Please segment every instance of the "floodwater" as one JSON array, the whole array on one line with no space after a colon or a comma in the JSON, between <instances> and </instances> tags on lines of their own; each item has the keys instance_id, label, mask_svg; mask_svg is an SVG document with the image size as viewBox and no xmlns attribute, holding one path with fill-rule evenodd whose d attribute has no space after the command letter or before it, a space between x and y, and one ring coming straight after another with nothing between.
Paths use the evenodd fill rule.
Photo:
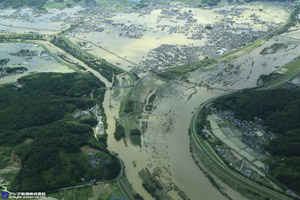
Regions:
<instances>
[{"instance_id":1,"label":"floodwater","mask_svg":"<svg viewBox=\"0 0 300 200\"><path fill-rule=\"evenodd\" d=\"M115 125L115 119L119 119L119 111L120 101L113 97L113 90L107 90L103 104L107 118L108 126L107 132L108 136L108 149L118 154L125 166L125 172L134 189L146 199L154 199L142 188L142 180L137 176L140 170L147 168L152 172L157 172L159 181L170 189L167 193L174 199L181 199L174 188L174 184L192 200L205 199L221 200L226 199L210 182L200 170L192 159L189 149L189 139L188 130L191 117L202 102L225 93L215 91L206 91L199 88L192 88L186 85L174 82L159 88L152 113L143 113L143 120L148 122L148 127L142 137L142 147L133 146L130 142L116 141L114 137ZM189 40L185 35L177 33L170 34L157 28L157 25L183 26L185 21L174 22L174 19L162 19L157 23L157 19L160 14L161 10L154 10L151 15L139 17L137 13L123 13L112 17L114 21L120 23L131 23L147 25L147 31L141 39L120 38L118 30L99 33L77 33L76 37L89 40L121 56L137 62L145 58L149 51L163 44L195 45L200 46L205 44L206 40ZM220 64L216 71L201 72L197 71L191 75L193 81L202 80L215 80L215 84L223 85L226 78L233 83L230 87L252 87L256 85L257 79L261 73L274 71L276 61L275 57L268 59L273 61L273 66L261 68L264 62L256 62L250 67L253 60L258 60L251 54L245 54L241 63L234 63L235 66L244 66L226 75L219 74L225 64ZM194 16L201 24L213 23L223 17L215 14L212 10L193 9ZM120 62L120 59L102 50L93 47L92 53L113 63ZM226 189L226 193L234 199L243 199L239 194L225 185L221 185ZM63 52L47 42L43 42L52 53ZM108 86L112 85L96 71L88 69ZM16 22L18 26L35 27L32 22ZM285 13L277 12L278 18L267 19L285 20ZM9 31L22 30L14 27L6 27ZM38 63L32 67L44 66L43 71L49 70L45 66ZM60 71L73 71L61 65ZM127 89L120 89L121 93L119 96L124 96ZM61 27L57 24L49 27L54 30ZM5 21L6 25L15 24L15 21ZM52 68L56 62L50 60ZM254 54L259 57L259 49ZM291 45L288 49L298 48ZM293 52L289 59L295 57ZM1 44L0 48L8 49ZM72 60L79 61L69 55ZM187 8L180 11L187 12ZM0 49L0 56L4 52ZM11 14L9 10L5 15ZM246 13L247 18L251 13ZM47 25L39 28L47 28ZM61 22L50 22L54 24ZM46 16L43 20L47 21ZM212 16L207 18L203 16ZM261 24L256 26L260 28ZM234 60L231 62L239 62Z\"/></svg>"},{"instance_id":2,"label":"floodwater","mask_svg":"<svg viewBox=\"0 0 300 200\"><path fill-rule=\"evenodd\" d=\"M189 149L189 139L188 130L193 111L204 101L218 95L207 92L199 92L187 102L187 98L193 91L175 84L175 88L170 90L167 88L162 91L164 95L162 96L155 102L156 108L148 120L148 129L145 135L146 138L143 144L147 145L147 150L158 156L163 156L168 162L168 170L171 174L171 181L174 183L192 199L225 199L211 184L208 180L195 164L191 156Z\"/></svg>"},{"instance_id":3,"label":"floodwater","mask_svg":"<svg viewBox=\"0 0 300 200\"><path fill-rule=\"evenodd\" d=\"M4 59L5 58L11 59L7 65L9 67L16 67L21 66L25 67L29 70L21 74L19 74L11 75L0 78L0 84L14 82L19 78L34 72L59 72L64 73L75 72L66 66L61 64L56 60L52 57L48 55L40 56L29 57L23 56L22 57L9 55L11 54L8 53L15 53L21 50L22 49L30 49L30 51L36 51L40 54L44 49L42 47L35 45L37 44L25 43L0 43L0 58Z\"/></svg>"},{"instance_id":4,"label":"floodwater","mask_svg":"<svg viewBox=\"0 0 300 200\"><path fill-rule=\"evenodd\" d=\"M104 109L106 114L108 126L107 132L108 136L108 149L113 152L117 153L119 157L123 162L125 167L125 173L130 182L135 190L140 194L147 200L152 198L149 193L146 192L142 186L142 180L138 177L138 173L142 168L148 164L148 159L153 157L148 154L144 152L139 148L134 146L129 142L127 142L127 145L122 141L117 142L114 137L115 125L115 118L118 118L120 102L114 101L112 96L113 90L107 90L105 94L105 98L103 104ZM134 168L133 162L136 161L136 165ZM120 89L123 90L125 89Z\"/></svg>"},{"instance_id":5,"label":"floodwater","mask_svg":"<svg viewBox=\"0 0 300 200\"><path fill-rule=\"evenodd\" d=\"M197 107L203 102L209 99L225 93L214 91L208 91L198 88L191 88L181 84L175 83L171 83L157 90L157 97L154 103L154 110L151 114L143 113L142 120L148 122L148 127L142 137L142 148L133 146L128 142L126 146L123 141L117 143L113 137L114 127L114 117L118 119L118 109L119 103L112 98L108 92L105 98L104 106L107 113L109 122L108 136L108 145L110 150L116 152L124 162L126 175L136 191L146 197L146 199L151 199L146 191L141 187L142 182L138 175L138 171L144 168L148 168L152 173L159 171L157 178L162 182L164 186L169 186L174 184L191 199L226 199L211 184L195 164L191 157L189 150L189 137L187 132L191 118ZM274 38L266 42L256 49L248 53L244 53L237 59L233 59L224 63L219 63L219 66L205 70L199 70L191 73L191 81L205 80L211 80L214 85L224 87L224 81L233 82L227 87L240 89L257 86L257 80L261 74L267 74L277 69L278 65L283 65L296 58L300 47L287 38ZM284 42L288 45L286 49L278 50L276 53L263 56L259 53L264 49L270 47L273 43ZM226 193L234 199L244 199L239 194L231 189L227 185L222 185ZM178 195L172 188L168 193L173 199L179 199ZM277 58L282 53L286 56L278 62ZM235 66L231 70L229 63ZM137 161L136 167L132 164Z\"/></svg>"},{"instance_id":6,"label":"floodwater","mask_svg":"<svg viewBox=\"0 0 300 200\"><path fill-rule=\"evenodd\" d=\"M250 88L255 87L259 85L258 80L261 74L267 75L275 71L280 71L279 69L283 66L297 58L299 55L300 48L299 41L295 41L284 34L283 35L276 37L270 39L263 44L252 51L248 53L246 52L240 55L237 59L233 59L229 61L219 63L214 67L205 71L201 70L197 70L191 73L190 76L191 81L196 82L200 82L215 86L224 88L241 89ZM278 50L274 53L263 55L261 53L265 48L269 48L275 43L282 43L286 45L286 47Z\"/></svg>"},{"instance_id":7,"label":"floodwater","mask_svg":"<svg viewBox=\"0 0 300 200\"><path fill-rule=\"evenodd\" d=\"M64 20L68 18L74 18L78 16L78 12L85 9L79 6L76 6L72 8L67 8L62 10L58 9L52 9L47 12L49 13L38 14L40 13L34 13L31 8L25 8L17 10L13 9L5 10L0 10L0 17L1 21L0 26L0 30L8 32L26 33L31 31L40 33L45 34L50 34L57 33L62 30L67 29L71 24L64 24Z\"/></svg>"},{"instance_id":8,"label":"floodwater","mask_svg":"<svg viewBox=\"0 0 300 200\"><path fill-rule=\"evenodd\" d=\"M146 60L150 51L164 44L173 45L203 46L209 42L205 33L202 39L189 39L188 37L200 30L196 26L204 26L208 24L214 25L225 20L225 24L234 21L232 28L250 28L255 31L268 31L268 24L274 24L278 25L286 20L288 16L288 11L278 6L273 7L266 4L253 3L244 5L234 6L226 6L219 8L208 9L181 7L173 7L179 9L180 14L191 13L194 20L198 20L193 24L193 28L185 29L189 22L185 19L177 19L176 16L168 15L163 14L161 9L155 9L149 14L141 14L137 12L128 13L118 12L113 15L110 19L113 24L123 24L127 26L134 25L139 25L144 32L143 36L139 39L135 38L120 37L123 32L122 27L114 26L108 24L98 25L105 29L103 32L90 32L86 29L82 29L74 35L78 38L84 39L96 44L124 58L126 58L136 63ZM119 63L121 68L125 70L131 69L129 64L115 56L96 47L92 47L91 53L101 57L113 63ZM173 28L186 30L182 33L170 31ZM220 14L219 11L226 11L230 14ZM255 20L256 17L263 22L257 23ZM239 14L233 11L237 10Z\"/></svg>"},{"instance_id":9,"label":"floodwater","mask_svg":"<svg viewBox=\"0 0 300 200\"><path fill-rule=\"evenodd\" d=\"M124 163L126 176L136 191L145 197L145 199L154 199L142 188L142 181L138 176L138 172L147 167L151 173L159 173L156 178L160 180L165 188L168 188L168 195L175 199L181 199L175 189L175 185L191 199L208 199L221 200L226 199L210 182L196 165L191 156L189 149L189 140L188 129L192 115L202 102L214 97L223 94L220 92L210 92L196 88L191 88L180 83L172 83L161 87L157 92L157 98L154 102L155 109L151 114L143 113L141 120L148 122L148 127L142 137L142 147L133 146L130 142L116 141L113 134L115 129L115 118L118 119L119 103L112 95L113 91L107 90L103 104L107 116L108 126L108 149L118 154ZM226 192L231 196L239 199L243 199L238 193L225 186Z\"/></svg>"},{"instance_id":10,"label":"floodwater","mask_svg":"<svg viewBox=\"0 0 300 200\"><path fill-rule=\"evenodd\" d=\"M108 34L104 32L101 33L91 32L89 33L78 33L75 37L88 40L104 48L109 50L118 55L124 58L127 58L133 62L137 63L144 59L151 50L156 48L163 44L176 45L180 45L201 46L205 44L205 39L201 40L197 40L187 39L184 34L176 33L170 34L166 32L164 33L152 32L148 32L140 39L126 38L122 38L118 36L118 32L115 32ZM117 57L105 51L93 46L91 53L107 60L112 63L123 63L124 67L120 66L125 70L128 70L128 66L129 64L121 60ZM71 38L72 41L76 41L76 38Z\"/></svg>"},{"instance_id":11,"label":"floodwater","mask_svg":"<svg viewBox=\"0 0 300 200\"><path fill-rule=\"evenodd\" d=\"M148 127L141 138L142 142L142 147L133 146L129 141L125 145L124 141L116 142L113 135L115 127L115 119L118 119L119 102L115 101L112 97L109 90L107 91L103 105L108 118L108 146L109 150L117 153L124 162L125 168L125 172L128 178L135 190L147 199L152 199L142 186L142 181L138 176L138 172L144 168L148 168L150 172L158 174L156 177L168 190L168 194L174 199L181 199L176 191L175 193L174 184L192 200L205 199L226 199L210 182L196 165L191 156L189 149L189 139L188 130L191 118L194 113L200 104L211 98L224 94L223 92L217 91L208 91L198 88L191 88L185 85L175 83L171 83L166 86L162 86L157 92L157 97L154 103L154 110L151 114L143 113L141 120L148 123ZM77 37L86 39L92 38L94 42L106 48L123 57L124 56L136 62L140 61L147 53L156 46L164 43L169 44L194 44L183 35L177 34L166 34L162 32L149 31L140 39L126 39L118 37L118 31L107 33L91 33L77 34ZM256 58L261 57L260 51L276 42L271 40L267 44L263 44L260 48L254 51L249 54L245 53L239 63L233 66L240 66L236 71L230 70L223 70L225 64L225 69L228 63L222 63L214 68L203 71L199 70L191 74L191 80L195 82L199 80L208 80L223 87L228 77L232 88L239 87L237 89L256 86L257 80L260 74L273 72L276 67L273 64L263 68L259 67L263 62ZM225 192L233 199L243 199L245 198L217 179L216 181L223 187ZM276 63L275 54L267 58L270 62ZM205 44L205 39L198 41L198 45ZM100 54L105 58L105 54L100 50L95 54ZM109 61L118 62L113 57L109 57ZM291 53L288 58L293 59L295 53ZM116 16L115 19L120 23L121 17ZM229 71L227 75L219 72ZM292 45L288 49L298 48ZM233 60L230 62L238 62L238 60ZM93 46L93 51L97 51ZM128 20L125 16L124 21ZM154 20L150 17L149 21ZM137 18L134 18L137 24Z\"/></svg>"}]
</instances>

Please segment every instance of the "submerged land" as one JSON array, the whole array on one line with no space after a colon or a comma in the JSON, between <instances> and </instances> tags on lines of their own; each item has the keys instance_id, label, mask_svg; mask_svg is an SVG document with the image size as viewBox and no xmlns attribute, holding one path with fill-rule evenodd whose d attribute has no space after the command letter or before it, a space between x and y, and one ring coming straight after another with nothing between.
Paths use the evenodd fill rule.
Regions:
<instances>
[{"instance_id":1,"label":"submerged land","mask_svg":"<svg viewBox=\"0 0 300 200\"><path fill-rule=\"evenodd\" d=\"M0 181L2 191L46 191L48 198L63 199L281 199L298 198L299 190L298 156L295 149L299 147L298 139L299 63L300 38L299 7L296 2L256 2L208 5L197 2L151 1L124 2L113 1L109 4L104 1L42 1L34 8L5 7L5 2L1 11L0 38L0 48L1 118ZM261 106L270 110L263 111L258 105L265 99L279 99L265 102ZM42 168L31 167L46 157ZM284 131L275 125L279 120L286 125ZM289 118L295 118L297 123L289 124ZM286 148L278 141L284 141L290 148ZM253 105L249 109L244 109L246 105ZM37 184L42 181L48 184ZM58 178L55 173L62 174Z\"/></svg>"}]
</instances>

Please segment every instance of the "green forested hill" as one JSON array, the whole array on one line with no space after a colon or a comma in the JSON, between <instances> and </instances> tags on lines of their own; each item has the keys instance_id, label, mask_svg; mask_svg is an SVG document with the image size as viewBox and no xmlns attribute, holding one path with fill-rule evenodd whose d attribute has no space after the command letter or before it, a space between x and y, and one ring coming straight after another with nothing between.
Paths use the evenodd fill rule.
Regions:
<instances>
[{"instance_id":1,"label":"green forested hill","mask_svg":"<svg viewBox=\"0 0 300 200\"><path fill-rule=\"evenodd\" d=\"M100 180L111 179L119 175L120 165L118 161L114 156L110 155L106 149L106 137L101 138L98 144L94 138L90 121L72 117L75 110L87 110L94 106L97 102L102 103L104 94L99 88L105 87L103 83L89 75L83 76L76 74L40 73L21 78L18 82L24 86L20 88L13 85L0 85L0 147L5 147L9 149L0 154L4 155L15 154L21 161L21 169L19 173L10 185L9 189L13 191L47 191L58 188L70 186L81 182L81 178L87 180L96 179ZM106 160L96 167L92 167L87 156L81 154L80 147L85 145L89 145L100 151L99 156ZM93 90L95 100L90 98L90 94Z\"/></svg>"},{"instance_id":2,"label":"green forested hill","mask_svg":"<svg viewBox=\"0 0 300 200\"><path fill-rule=\"evenodd\" d=\"M263 119L265 124L268 128L270 130L276 133L279 136L264 147L273 155L270 161L270 173L282 183L300 194L300 112L300 90L284 89L273 89L275 90L258 91L252 90L222 98L215 103L216 107L222 110L232 110L238 118L245 120L253 120L255 116Z\"/></svg>"}]
</instances>

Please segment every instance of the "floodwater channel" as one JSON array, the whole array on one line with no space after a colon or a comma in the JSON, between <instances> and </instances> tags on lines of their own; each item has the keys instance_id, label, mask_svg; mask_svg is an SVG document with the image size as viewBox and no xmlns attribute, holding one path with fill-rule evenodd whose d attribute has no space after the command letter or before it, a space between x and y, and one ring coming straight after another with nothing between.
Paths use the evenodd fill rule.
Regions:
<instances>
[{"instance_id":1,"label":"floodwater channel","mask_svg":"<svg viewBox=\"0 0 300 200\"><path fill-rule=\"evenodd\" d=\"M103 104L104 109L107 117L108 127L107 131L108 137L108 149L113 152L117 153L119 157L123 162L125 167L125 174L135 190L146 199L153 199L147 191L142 187L142 179L138 176L138 172L146 168L152 173L158 174L157 178L167 190L169 196L173 199L182 199L179 195L175 188L185 193L186 196L191 199L208 199L221 200L226 199L212 184L195 163L190 152L190 144L188 130L191 118L194 113L201 103L209 99L224 94L217 91L213 92L189 86L182 83L175 82L162 85L156 92L157 98L154 102L154 109L152 113L142 113L142 120L148 122L148 127L141 137L142 143L141 147L134 146L129 141L125 142L122 140L118 142L114 139L115 123L115 119L119 119L119 110L120 102L115 99L112 90L107 90ZM229 196L243 199L238 193L227 187L226 192ZM121 89L121 95L125 95L125 89Z\"/></svg>"}]
</instances>

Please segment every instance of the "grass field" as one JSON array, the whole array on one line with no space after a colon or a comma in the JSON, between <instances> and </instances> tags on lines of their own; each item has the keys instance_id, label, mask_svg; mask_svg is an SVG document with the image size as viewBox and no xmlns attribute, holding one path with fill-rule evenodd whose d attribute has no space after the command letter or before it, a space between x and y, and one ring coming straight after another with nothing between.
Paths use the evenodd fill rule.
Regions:
<instances>
[{"instance_id":1,"label":"grass field","mask_svg":"<svg viewBox=\"0 0 300 200\"><path fill-rule=\"evenodd\" d=\"M123 199L121 198L126 199L123 194L118 185L116 181L112 182L99 184L96 185L83 187L79 188L64 190L55 193L49 194L47 196L55 198L58 200L63 200L61 199L68 200L88 200L89 198L103 200L109 200L113 197Z\"/></svg>"},{"instance_id":2,"label":"grass field","mask_svg":"<svg viewBox=\"0 0 300 200\"><path fill-rule=\"evenodd\" d=\"M56 193L47 195L55 198L59 200L63 199L66 200L84 200L94 196L93 195L92 186L89 186L85 187L73 189L68 190L64 191L60 191Z\"/></svg>"}]
</instances>

